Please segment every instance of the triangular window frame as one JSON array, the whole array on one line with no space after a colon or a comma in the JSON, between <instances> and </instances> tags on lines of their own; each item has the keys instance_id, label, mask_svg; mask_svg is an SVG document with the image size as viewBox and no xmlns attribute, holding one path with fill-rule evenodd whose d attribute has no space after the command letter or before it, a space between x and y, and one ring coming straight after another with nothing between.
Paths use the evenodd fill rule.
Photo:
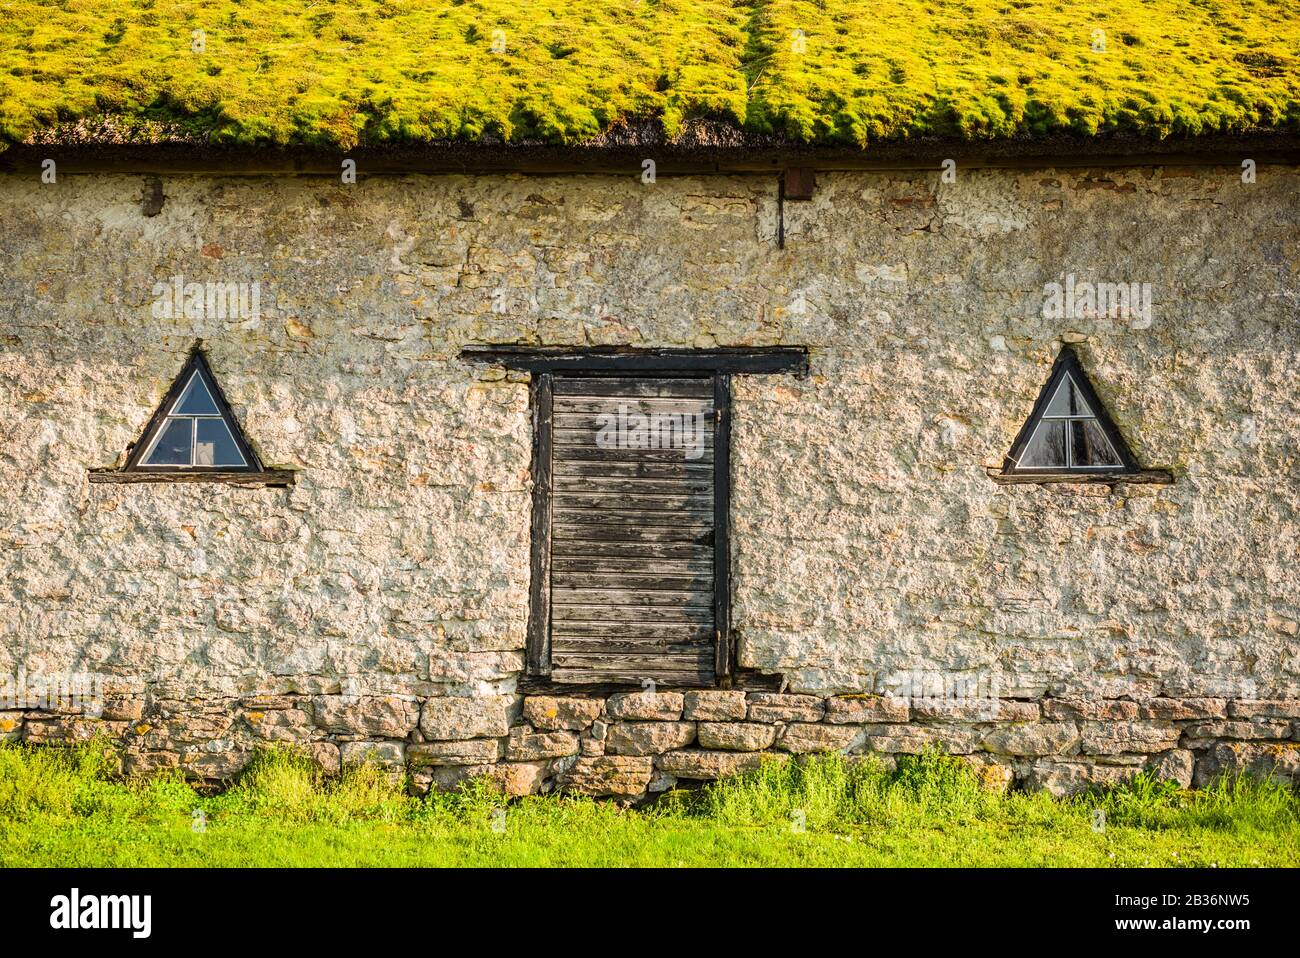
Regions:
<instances>
[{"instance_id":1,"label":"triangular window frame","mask_svg":"<svg viewBox=\"0 0 1300 958\"><path fill-rule=\"evenodd\" d=\"M1140 472L1141 468L1124 438L1110 417L1073 349L1067 346L1061 350L1028 418L1017 435L1004 461L1003 473L1007 475L1130 475ZM1057 418L1047 416L1048 406L1067 377L1071 379L1091 415L1072 418L1095 421L1119 459L1120 465L1111 464L1090 466L1025 466L1019 465L1042 420Z\"/></svg>"},{"instance_id":2,"label":"triangular window frame","mask_svg":"<svg viewBox=\"0 0 1300 958\"><path fill-rule=\"evenodd\" d=\"M123 472L171 474L190 474L259 473L263 471L262 463L249 443L201 349L196 346L191 352L180 372L173 382L137 441L130 448ZM206 465L192 463L196 453L191 446L191 462L187 464L148 464L150 455L162 431L172 422L178 420L215 421L222 420L243 460L243 464ZM216 413L199 415L173 412L189 384L197 376L215 403Z\"/></svg>"}]
</instances>

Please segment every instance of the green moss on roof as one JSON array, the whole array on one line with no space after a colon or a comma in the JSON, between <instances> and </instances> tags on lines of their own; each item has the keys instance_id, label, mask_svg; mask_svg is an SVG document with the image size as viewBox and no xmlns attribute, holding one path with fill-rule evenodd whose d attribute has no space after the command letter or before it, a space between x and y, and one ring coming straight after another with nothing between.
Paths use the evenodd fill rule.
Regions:
<instances>
[{"instance_id":1,"label":"green moss on roof","mask_svg":"<svg viewBox=\"0 0 1300 958\"><path fill-rule=\"evenodd\" d=\"M766 5L758 44L771 66L758 82L746 122L752 130L778 130L804 140L860 143L924 134L980 138L1071 132L1082 134L1117 131L1156 136L1300 127L1300 11L1294 0L1241 2L1221 0L1063 0L1059 2L975 0L959 4L904 2L863 3L778 1ZM792 46L798 29L806 36L802 56Z\"/></svg>"},{"instance_id":2,"label":"green moss on roof","mask_svg":"<svg viewBox=\"0 0 1300 958\"><path fill-rule=\"evenodd\" d=\"M1300 128L1300 17L1293 0L972 0L954 5L928 0L774 0L729 3L715 0L265 0L0 0L0 146L104 119L127 138L191 137L218 143L340 148L444 139L573 142L591 139L627 120L655 119L670 138L691 118L720 119L752 134L777 134L801 141L860 145L921 135L979 138L1116 131L1157 136ZM191 51L195 30L202 30L203 52Z\"/></svg>"}]
</instances>

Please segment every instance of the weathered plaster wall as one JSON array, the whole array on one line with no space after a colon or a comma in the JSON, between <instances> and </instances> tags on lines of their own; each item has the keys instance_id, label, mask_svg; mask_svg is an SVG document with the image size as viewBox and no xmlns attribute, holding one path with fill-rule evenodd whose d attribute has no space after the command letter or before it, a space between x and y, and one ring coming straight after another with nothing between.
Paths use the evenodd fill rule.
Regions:
<instances>
[{"instance_id":1,"label":"weathered plaster wall","mask_svg":"<svg viewBox=\"0 0 1300 958\"><path fill-rule=\"evenodd\" d=\"M340 184L295 178L165 177L162 212L144 217L142 177L0 178L0 433L0 673L90 671L110 676L106 721L138 771L179 762L210 778L231 774L262 739L310 741L328 764L375 747L392 761L430 755L429 742L471 740L431 756L445 782L507 756L511 726L526 734L518 678L526 617L530 439L525 379L457 360L465 343L809 346L813 375L736 380L733 467L734 618L742 666L786 675L791 693L896 692L900 673L988 679L1014 707L1006 716L882 740L862 718L855 738L825 747L901 751L933 738L1041 783L1163 757L1183 767L1295 759L1300 702L1300 393L1293 382L1300 346L1300 170L1265 166L1251 185L1234 169L961 172L951 185L930 174L821 174L813 202L786 205L787 248L778 250L772 177L400 177ZM112 464L139 433L197 337L264 462L301 470L292 490L190 485L89 485L87 469ZM995 486L984 469L999 465L1063 342L1072 342L1142 464L1174 470L1174 486ZM1072 273L1081 280L1151 283L1152 317L1043 319L1043 284ZM154 286L180 273L187 281L260 282L260 317L156 319ZM508 753L535 764L521 790L571 777L579 732L587 759L603 756L607 710L560 744ZM41 742L83 734L92 723L46 711L0 711L0 732ZM659 743L705 764L693 725ZM936 717L884 707L901 734ZM993 732L1038 729L1038 745L1009 748ZM1088 741L1083 722L1102 720L1128 738ZM1043 698L1101 703L1067 714Z\"/></svg>"}]
</instances>

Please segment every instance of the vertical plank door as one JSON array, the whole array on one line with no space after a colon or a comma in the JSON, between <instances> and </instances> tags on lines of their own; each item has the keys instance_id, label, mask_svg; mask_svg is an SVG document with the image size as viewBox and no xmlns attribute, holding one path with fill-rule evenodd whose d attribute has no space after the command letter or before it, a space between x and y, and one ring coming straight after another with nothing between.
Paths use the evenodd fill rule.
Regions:
<instances>
[{"instance_id":1,"label":"vertical plank door","mask_svg":"<svg viewBox=\"0 0 1300 958\"><path fill-rule=\"evenodd\" d=\"M551 383L550 536L550 674L553 682L574 683L654 681L666 685L713 685L715 676L715 454L714 378L631 378L554 376Z\"/></svg>"}]
</instances>

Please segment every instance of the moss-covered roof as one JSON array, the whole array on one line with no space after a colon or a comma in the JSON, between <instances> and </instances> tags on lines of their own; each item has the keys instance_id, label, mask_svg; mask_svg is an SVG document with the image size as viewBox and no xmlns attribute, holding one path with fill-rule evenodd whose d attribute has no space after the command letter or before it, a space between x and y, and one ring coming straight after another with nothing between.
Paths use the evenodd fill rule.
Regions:
<instances>
[{"instance_id":1,"label":"moss-covered roof","mask_svg":"<svg viewBox=\"0 0 1300 958\"><path fill-rule=\"evenodd\" d=\"M572 143L607 135L629 121L654 121L669 139L701 117L745 133L812 143L862 146L920 136L978 139L1114 132L1156 137L1265 130L1300 131L1300 17L1295 0L910 0L193 0L0 0L0 147L24 140L94 138L334 149L449 140Z\"/></svg>"}]
</instances>

